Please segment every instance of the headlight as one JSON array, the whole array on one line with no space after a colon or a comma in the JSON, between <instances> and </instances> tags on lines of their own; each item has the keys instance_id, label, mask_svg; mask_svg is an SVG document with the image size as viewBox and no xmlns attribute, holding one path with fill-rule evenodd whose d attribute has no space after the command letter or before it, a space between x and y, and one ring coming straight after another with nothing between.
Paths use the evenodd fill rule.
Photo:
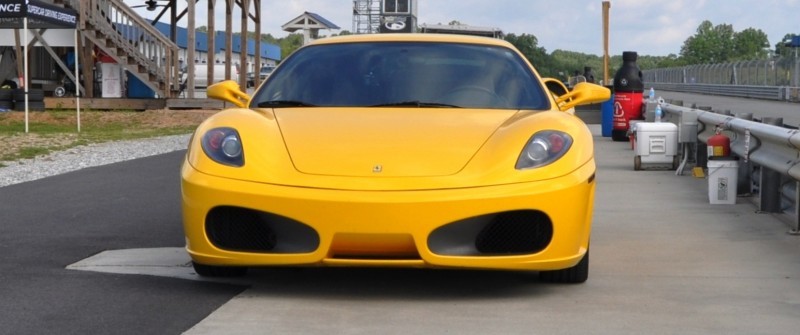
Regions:
<instances>
[{"instance_id":1,"label":"headlight","mask_svg":"<svg viewBox=\"0 0 800 335\"><path fill-rule=\"evenodd\" d=\"M201 142L203 150L208 157L221 164L232 166L239 167L244 165L243 148L238 132L232 128L223 127L225 128L215 128L208 131L204 134Z\"/></svg>"},{"instance_id":2,"label":"headlight","mask_svg":"<svg viewBox=\"0 0 800 335\"><path fill-rule=\"evenodd\" d=\"M565 154L569 149L573 141L570 135L560 131L549 130L547 131L540 131L532 136L522 151L515 167L517 169L527 169L540 167L551 163L557 160Z\"/></svg>"}]
</instances>

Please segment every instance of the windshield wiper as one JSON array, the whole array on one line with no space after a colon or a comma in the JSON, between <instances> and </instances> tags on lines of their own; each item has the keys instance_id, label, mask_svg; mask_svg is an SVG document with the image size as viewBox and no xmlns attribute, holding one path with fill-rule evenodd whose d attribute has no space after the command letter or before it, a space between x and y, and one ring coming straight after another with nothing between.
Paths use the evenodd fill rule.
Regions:
<instances>
[{"instance_id":1,"label":"windshield wiper","mask_svg":"<svg viewBox=\"0 0 800 335\"><path fill-rule=\"evenodd\" d=\"M369 106L372 107L402 107L406 106L411 107L436 107L459 108L463 108L455 105L440 103L428 102L424 102L416 100L411 101L405 101L392 103L380 104Z\"/></svg>"},{"instance_id":2,"label":"windshield wiper","mask_svg":"<svg viewBox=\"0 0 800 335\"><path fill-rule=\"evenodd\" d=\"M256 105L259 107L270 107L274 108L287 107L315 107L315 105L301 101L289 100L271 100L269 101L260 102Z\"/></svg>"}]
</instances>

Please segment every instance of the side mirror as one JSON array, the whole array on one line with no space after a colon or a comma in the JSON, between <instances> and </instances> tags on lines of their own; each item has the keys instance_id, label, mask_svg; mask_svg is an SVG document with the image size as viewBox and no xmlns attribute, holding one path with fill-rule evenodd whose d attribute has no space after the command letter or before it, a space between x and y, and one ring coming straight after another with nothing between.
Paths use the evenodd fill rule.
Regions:
<instances>
[{"instance_id":1,"label":"side mirror","mask_svg":"<svg viewBox=\"0 0 800 335\"><path fill-rule=\"evenodd\" d=\"M227 80L212 85L207 88L207 97L210 98L220 100L224 102L229 102L240 108L246 107L251 98L249 95L241 91L238 84L232 80Z\"/></svg>"},{"instance_id":2,"label":"side mirror","mask_svg":"<svg viewBox=\"0 0 800 335\"><path fill-rule=\"evenodd\" d=\"M606 101L610 99L611 93L609 89L602 86L586 82L582 82L575 85L573 89L568 93L558 96L556 102L560 110L564 111L579 105L584 105L594 103L598 103Z\"/></svg>"}]
</instances>

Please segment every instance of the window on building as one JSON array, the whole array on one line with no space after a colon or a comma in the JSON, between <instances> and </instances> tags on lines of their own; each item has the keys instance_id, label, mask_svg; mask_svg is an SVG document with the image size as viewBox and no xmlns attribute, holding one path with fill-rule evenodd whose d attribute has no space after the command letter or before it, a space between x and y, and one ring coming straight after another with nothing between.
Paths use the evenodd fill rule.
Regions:
<instances>
[{"instance_id":1,"label":"window on building","mask_svg":"<svg viewBox=\"0 0 800 335\"><path fill-rule=\"evenodd\" d=\"M397 14L406 14L410 13L410 0L384 0L384 13Z\"/></svg>"}]
</instances>

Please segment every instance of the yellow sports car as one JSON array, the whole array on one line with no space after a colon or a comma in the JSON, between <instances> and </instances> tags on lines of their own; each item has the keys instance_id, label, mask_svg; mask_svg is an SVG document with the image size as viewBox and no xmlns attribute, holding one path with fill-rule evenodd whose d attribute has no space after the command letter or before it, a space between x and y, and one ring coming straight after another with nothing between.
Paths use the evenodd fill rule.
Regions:
<instances>
[{"instance_id":1,"label":"yellow sports car","mask_svg":"<svg viewBox=\"0 0 800 335\"><path fill-rule=\"evenodd\" d=\"M239 106L214 114L196 129L181 171L183 218L187 249L200 276L231 276L244 274L249 266L349 266L467 268L540 271L540 277L551 281L577 283L587 280L590 235L595 182L595 167L592 136L586 125L574 115L574 106L608 100L608 89L583 82L567 92L557 80L541 78L522 54L506 41L479 37L425 34L378 34L326 38L307 45L286 58L250 98L232 80L209 87L207 95Z\"/></svg>"}]
</instances>

